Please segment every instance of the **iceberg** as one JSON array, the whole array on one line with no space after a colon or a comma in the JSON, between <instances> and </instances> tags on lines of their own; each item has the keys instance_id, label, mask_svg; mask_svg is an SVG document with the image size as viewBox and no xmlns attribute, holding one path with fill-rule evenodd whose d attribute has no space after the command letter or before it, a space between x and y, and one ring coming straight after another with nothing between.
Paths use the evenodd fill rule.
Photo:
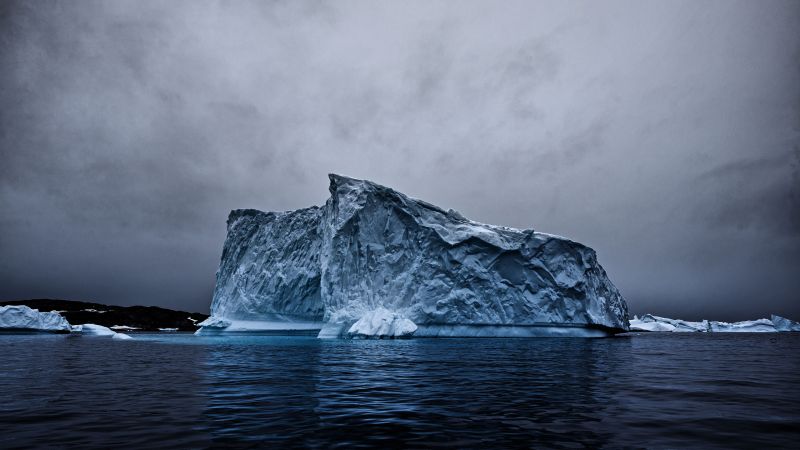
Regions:
<instances>
[{"instance_id":1,"label":"iceberg","mask_svg":"<svg viewBox=\"0 0 800 450\"><path fill-rule=\"evenodd\" d=\"M109 328L101 325L93 324L82 324L80 331L82 335L87 336L113 336L117 333Z\"/></svg>"},{"instance_id":2,"label":"iceberg","mask_svg":"<svg viewBox=\"0 0 800 450\"><path fill-rule=\"evenodd\" d=\"M197 334L239 332L317 331L319 337L403 337L415 326L414 336L603 336L628 330L627 304L608 277L591 248L562 237L539 232L485 224L469 220L454 210L446 210L372 182L330 174L330 197L324 205L284 212L265 212L249 209L232 211L227 221L227 234L221 258L209 318L201 324Z\"/></svg>"},{"instance_id":3,"label":"iceberg","mask_svg":"<svg viewBox=\"0 0 800 450\"><path fill-rule=\"evenodd\" d=\"M704 320L700 322L693 322L676 319L672 319L646 314L640 318L636 316L630 320L630 331L662 332L777 332L800 331L800 323L772 314L771 319L761 319L729 323L725 322Z\"/></svg>"},{"instance_id":4,"label":"iceberg","mask_svg":"<svg viewBox=\"0 0 800 450\"><path fill-rule=\"evenodd\" d=\"M791 331L800 332L800 323L791 320L783 317L772 314L771 317L771 321L776 330L777 331L784 332Z\"/></svg>"},{"instance_id":5,"label":"iceberg","mask_svg":"<svg viewBox=\"0 0 800 450\"><path fill-rule=\"evenodd\" d=\"M138 330L141 328L123 325L115 325L110 327L110 329L117 331L133 331Z\"/></svg>"},{"instance_id":6,"label":"iceberg","mask_svg":"<svg viewBox=\"0 0 800 450\"><path fill-rule=\"evenodd\" d=\"M776 332L777 330L771 320L767 319L760 319L756 320L731 323L714 321L709 322L710 326L709 331L714 332Z\"/></svg>"},{"instance_id":7,"label":"iceberg","mask_svg":"<svg viewBox=\"0 0 800 450\"><path fill-rule=\"evenodd\" d=\"M117 332L112 329L111 328L96 324L84 324L73 327L73 331L79 332L84 336L91 336L110 337L114 339L123 340L133 339L132 337L126 334ZM126 328L133 328L131 327L123 327ZM120 327L116 328L120 330Z\"/></svg>"},{"instance_id":8,"label":"iceberg","mask_svg":"<svg viewBox=\"0 0 800 450\"><path fill-rule=\"evenodd\" d=\"M70 333L71 327L67 320L57 312L43 312L21 305L10 305L6 306L0 306L0 331L7 332L47 332Z\"/></svg>"},{"instance_id":9,"label":"iceberg","mask_svg":"<svg viewBox=\"0 0 800 450\"><path fill-rule=\"evenodd\" d=\"M115 332L115 333L112 337L112 339L125 340L129 340L133 339L132 337L126 334L122 333Z\"/></svg>"},{"instance_id":10,"label":"iceberg","mask_svg":"<svg viewBox=\"0 0 800 450\"><path fill-rule=\"evenodd\" d=\"M635 316L630 322L630 327L631 331L645 331L678 332L704 332L708 331L709 325L708 321L704 320L699 322L693 322L676 319L671 319L647 314L639 318Z\"/></svg>"}]
</instances>

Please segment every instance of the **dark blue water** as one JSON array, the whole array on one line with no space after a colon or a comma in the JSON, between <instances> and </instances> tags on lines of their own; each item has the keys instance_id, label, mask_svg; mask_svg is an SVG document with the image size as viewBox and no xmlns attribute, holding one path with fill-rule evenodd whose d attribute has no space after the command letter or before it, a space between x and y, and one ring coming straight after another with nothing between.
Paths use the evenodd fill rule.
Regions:
<instances>
[{"instance_id":1,"label":"dark blue water","mask_svg":"<svg viewBox=\"0 0 800 450\"><path fill-rule=\"evenodd\" d=\"M189 335L135 335L135 341L63 336L0 336L0 448L56 447L60 448L227 447L384 447L388 446L476 448L499 447L572 448L671 447L794 447L800 440L800 334L656 334L604 339L422 339L402 341L325 341L302 337L196 337Z\"/></svg>"}]
</instances>

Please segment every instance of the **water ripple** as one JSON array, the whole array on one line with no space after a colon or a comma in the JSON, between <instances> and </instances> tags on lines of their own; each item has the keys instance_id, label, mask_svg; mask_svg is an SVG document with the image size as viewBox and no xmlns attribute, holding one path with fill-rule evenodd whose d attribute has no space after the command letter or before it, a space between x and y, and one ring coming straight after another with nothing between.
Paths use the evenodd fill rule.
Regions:
<instances>
[{"instance_id":1,"label":"water ripple","mask_svg":"<svg viewBox=\"0 0 800 450\"><path fill-rule=\"evenodd\" d=\"M212 447L253 447L368 448L393 446L460 448L509 447L563 448L790 447L800 439L797 384L800 379L800 335L641 335L608 339L422 339L403 341L321 341L313 338L262 336L228 338L137 334L134 341L58 336L0 336L4 359L0 371L0 427L4 432L3 448L57 447L62 448L157 447L207 448Z\"/></svg>"}]
</instances>

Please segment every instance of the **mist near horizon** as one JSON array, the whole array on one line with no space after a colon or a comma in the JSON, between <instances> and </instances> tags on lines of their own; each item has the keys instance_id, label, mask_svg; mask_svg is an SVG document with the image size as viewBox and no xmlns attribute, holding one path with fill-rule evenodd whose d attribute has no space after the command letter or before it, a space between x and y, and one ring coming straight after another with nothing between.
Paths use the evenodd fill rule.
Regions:
<instances>
[{"instance_id":1,"label":"mist near horizon","mask_svg":"<svg viewBox=\"0 0 800 450\"><path fill-rule=\"evenodd\" d=\"M800 319L800 18L797 1L554 2L509 2L501 9L488 2L253 2L57 1L33 3L5 1L0 8L0 298L61 298L124 305L142 304L208 312L230 209L291 210L325 202L329 172L371 180L482 222L564 235L595 249L603 266L635 314L649 313L686 319L745 320L777 314Z\"/></svg>"}]
</instances>

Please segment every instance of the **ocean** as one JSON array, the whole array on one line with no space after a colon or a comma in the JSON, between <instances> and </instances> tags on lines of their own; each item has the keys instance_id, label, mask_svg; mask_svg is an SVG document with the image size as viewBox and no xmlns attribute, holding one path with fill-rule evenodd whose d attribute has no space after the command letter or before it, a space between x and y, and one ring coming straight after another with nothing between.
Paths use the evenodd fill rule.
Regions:
<instances>
[{"instance_id":1,"label":"ocean","mask_svg":"<svg viewBox=\"0 0 800 450\"><path fill-rule=\"evenodd\" d=\"M0 335L0 447L7 449L53 448L360 448L391 447L432 448L793 448L800 440L800 333L758 334L653 333L624 335L611 338L419 339L392 341L319 340L313 337L246 336L201 337L188 334L132 334L133 340L63 335Z\"/></svg>"}]
</instances>

